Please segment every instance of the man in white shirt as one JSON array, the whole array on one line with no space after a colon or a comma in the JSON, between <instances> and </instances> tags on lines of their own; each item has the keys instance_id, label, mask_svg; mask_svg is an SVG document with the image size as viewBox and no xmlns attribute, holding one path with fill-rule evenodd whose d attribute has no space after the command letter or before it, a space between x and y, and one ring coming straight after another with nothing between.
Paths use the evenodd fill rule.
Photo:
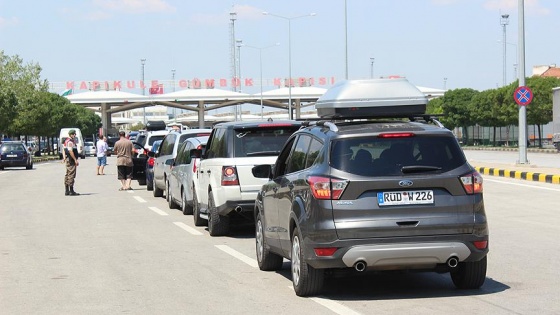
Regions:
<instances>
[{"instance_id":1,"label":"man in white shirt","mask_svg":"<svg viewBox=\"0 0 560 315\"><path fill-rule=\"evenodd\" d=\"M108 149L108 145L106 141L106 137L103 136L105 135L100 134L96 145L97 149L96 155L97 157L97 175L105 175L104 170L104 166L107 165L106 154Z\"/></svg>"}]
</instances>

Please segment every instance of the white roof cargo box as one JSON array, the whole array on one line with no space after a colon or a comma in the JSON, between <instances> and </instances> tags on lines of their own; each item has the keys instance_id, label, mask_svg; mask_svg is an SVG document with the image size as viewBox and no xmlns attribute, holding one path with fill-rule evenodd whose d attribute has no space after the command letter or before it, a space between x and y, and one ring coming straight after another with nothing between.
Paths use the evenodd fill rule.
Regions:
<instances>
[{"instance_id":1,"label":"white roof cargo box","mask_svg":"<svg viewBox=\"0 0 560 315\"><path fill-rule=\"evenodd\" d=\"M384 79L350 80L340 82L334 85L321 96L316 103L317 115L323 118L362 118L385 117L402 117L425 114L426 106L428 99L419 89L404 78L397 78L395 79Z\"/></svg>"}]
</instances>

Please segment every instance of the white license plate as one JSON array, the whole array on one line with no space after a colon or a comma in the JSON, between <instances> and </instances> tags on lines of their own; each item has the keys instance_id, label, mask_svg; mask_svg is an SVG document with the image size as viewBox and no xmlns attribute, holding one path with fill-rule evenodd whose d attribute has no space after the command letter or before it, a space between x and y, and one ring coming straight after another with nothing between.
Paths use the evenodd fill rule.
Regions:
<instances>
[{"instance_id":1,"label":"white license plate","mask_svg":"<svg viewBox=\"0 0 560 315\"><path fill-rule=\"evenodd\" d=\"M421 190L419 191L403 191L381 192L377 192L377 197L379 206L405 205L418 204L434 204L434 195L432 190Z\"/></svg>"},{"instance_id":2,"label":"white license plate","mask_svg":"<svg viewBox=\"0 0 560 315\"><path fill-rule=\"evenodd\" d=\"M10 158L11 157L17 157L17 155L13 154L9 154L6 156Z\"/></svg>"}]
</instances>

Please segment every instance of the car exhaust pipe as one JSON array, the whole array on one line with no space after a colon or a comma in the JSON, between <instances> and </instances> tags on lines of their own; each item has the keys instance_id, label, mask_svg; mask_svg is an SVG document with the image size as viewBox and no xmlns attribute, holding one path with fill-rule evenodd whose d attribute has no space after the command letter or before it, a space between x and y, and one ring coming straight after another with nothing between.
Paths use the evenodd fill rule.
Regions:
<instances>
[{"instance_id":1,"label":"car exhaust pipe","mask_svg":"<svg viewBox=\"0 0 560 315\"><path fill-rule=\"evenodd\" d=\"M241 206L237 206L234 210L235 212L240 213L242 211L242 207Z\"/></svg>"},{"instance_id":2,"label":"car exhaust pipe","mask_svg":"<svg viewBox=\"0 0 560 315\"><path fill-rule=\"evenodd\" d=\"M457 258L458 257L450 257L447 261L447 266L451 268L456 268L458 266L458 262L459 262Z\"/></svg>"},{"instance_id":3,"label":"car exhaust pipe","mask_svg":"<svg viewBox=\"0 0 560 315\"><path fill-rule=\"evenodd\" d=\"M355 271L362 272L366 270L367 266L366 262L364 261L359 261L354 264Z\"/></svg>"}]
</instances>

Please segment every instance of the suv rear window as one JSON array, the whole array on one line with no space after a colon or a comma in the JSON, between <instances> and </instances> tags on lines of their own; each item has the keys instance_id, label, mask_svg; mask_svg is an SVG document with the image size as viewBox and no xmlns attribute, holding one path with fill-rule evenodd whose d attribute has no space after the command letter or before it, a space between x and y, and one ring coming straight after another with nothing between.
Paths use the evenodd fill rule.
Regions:
<instances>
[{"instance_id":1,"label":"suv rear window","mask_svg":"<svg viewBox=\"0 0 560 315\"><path fill-rule=\"evenodd\" d=\"M234 157L272 156L278 155L282 149L287 140L293 133L299 129L299 126L283 126L283 127L247 129L238 129L234 130Z\"/></svg>"},{"instance_id":2,"label":"suv rear window","mask_svg":"<svg viewBox=\"0 0 560 315\"><path fill-rule=\"evenodd\" d=\"M372 176L402 175L404 173L431 172L445 172L457 168L466 163L465 157L455 139L451 137L435 136L416 136L400 138L380 138L373 136L354 138L334 140L331 147L331 167L357 175Z\"/></svg>"}]
</instances>

